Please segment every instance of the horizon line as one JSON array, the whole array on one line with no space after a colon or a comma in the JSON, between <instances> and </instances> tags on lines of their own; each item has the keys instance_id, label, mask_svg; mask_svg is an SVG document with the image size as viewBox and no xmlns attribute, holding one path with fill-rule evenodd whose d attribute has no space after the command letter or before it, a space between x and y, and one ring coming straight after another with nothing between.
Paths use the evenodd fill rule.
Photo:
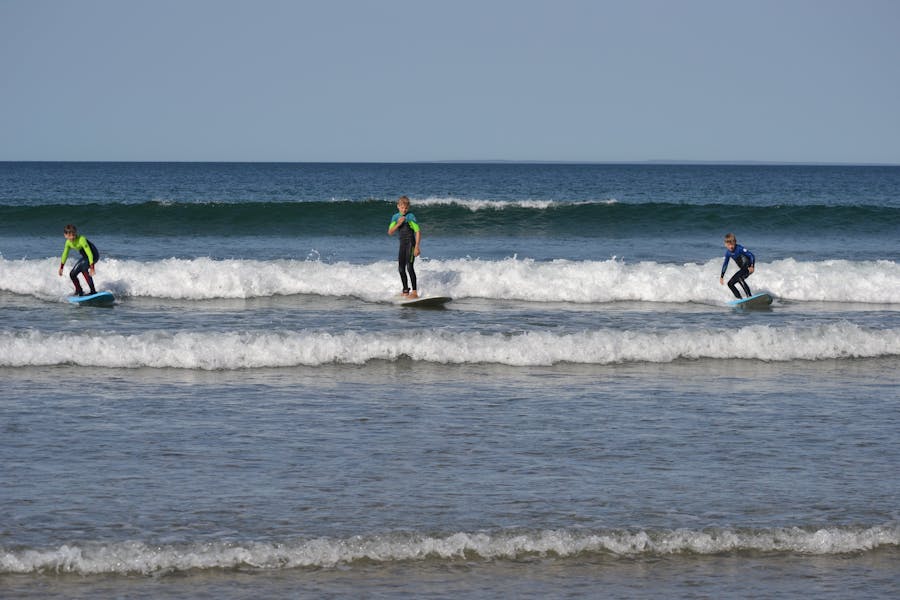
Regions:
<instances>
[{"instance_id":1,"label":"horizon line","mask_svg":"<svg viewBox=\"0 0 900 600\"><path fill-rule=\"evenodd\" d=\"M456 159L385 161L272 160L166 160L162 159L148 160L120 160L98 159L69 160L55 159L50 160L28 159L18 160L0 159L0 163L104 163L207 164L395 164L531 164L584 165L680 165L689 166L693 165L726 166L863 166L898 167L900 163L878 162L824 161L778 161L756 160L704 160L660 159L608 161L574 160Z\"/></svg>"}]
</instances>

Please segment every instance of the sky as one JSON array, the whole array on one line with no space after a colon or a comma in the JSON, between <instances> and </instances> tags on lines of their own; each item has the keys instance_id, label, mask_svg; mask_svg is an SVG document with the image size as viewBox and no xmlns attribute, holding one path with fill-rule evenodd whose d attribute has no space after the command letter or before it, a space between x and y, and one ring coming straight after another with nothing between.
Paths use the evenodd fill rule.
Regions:
<instances>
[{"instance_id":1,"label":"sky","mask_svg":"<svg viewBox=\"0 0 900 600\"><path fill-rule=\"evenodd\" d=\"M292 0L0 0L0 160L383 162L463 160L637 162L653 160L871 163L900 164L900 2L893 0Z\"/></svg>"}]
</instances>

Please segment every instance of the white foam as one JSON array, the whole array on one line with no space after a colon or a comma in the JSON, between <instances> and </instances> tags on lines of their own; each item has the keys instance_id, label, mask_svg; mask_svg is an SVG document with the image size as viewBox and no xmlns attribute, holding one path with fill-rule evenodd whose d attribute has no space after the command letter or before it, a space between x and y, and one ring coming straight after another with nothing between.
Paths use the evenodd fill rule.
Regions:
<instances>
[{"instance_id":1,"label":"white foam","mask_svg":"<svg viewBox=\"0 0 900 600\"><path fill-rule=\"evenodd\" d=\"M556 260L543 262L513 257L496 261L470 259L432 260L424 257L416 263L421 291L454 297L545 302L602 303L620 301L723 303L733 298L727 287L719 285L720 259L686 264L646 262L628 263L619 260L589 261ZM186 299L245 298L300 294L355 297L370 301L383 301L398 292L399 281L394 260L364 264L328 263L315 260L215 260L210 258L174 259L146 262L109 258L98 263L96 280L100 289L109 289L118 295ZM887 304L900 302L900 264L893 261L852 261L836 260L805 262L787 259L758 265L749 282L754 291L766 290L783 300L870 303ZM71 286L67 276L57 277L58 261L53 258L38 260L0 260L0 290L51 300L70 294Z\"/></svg>"},{"instance_id":2,"label":"white foam","mask_svg":"<svg viewBox=\"0 0 900 600\"><path fill-rule=\"evenodd\" d=\"M299 331L267 332L183 332L155 331L131 335L95 333L47 333L36 331L0 331L0 367L71 365L117 368L172 368L214 370L275 367L314 366L329 364L361 364L375 360L395 361L405 357L415 361L445 364L491 363L515 366L540 366L560 363L603 364L638 362L665 363L681 359L753 359L769 361L811 360L900 356L900 329L875 329L844 322L803 327L754 325L735 329L698 328L694 329L625 331L609 329L565 334L541 331L510 334L425 330L378 333Z\"/></svg>"},{"instance_id":3,"label":"white foam","mask_svg":"<svg viewBox=\"0 0 900 600\"><path fill-rule=\"evenodd\" d=\"M584 553L600 553L614 557L667 556L688 553L707 555L723 553L758 552L778 554L825 555L863 552L900 545L900 528L894 524L864 528L844 527L809 529L794 527L750 530L732 529L637 531L623 530L599 531L566 530L478 533L461 532L442 536L397 533L389 535L359 536L341 539L318 538L289 542L257 542L237 543L215 542L175 545L155 545L139 542L68 544L49 549L0 549L0 573L72 573L84 575L175 572L242 567L281 569L309 567L330 568L363 560L378 563L426 560L514 560L530 556L553 556L564 558Z\"/></svg>"},{"instance_id":4,"label":"white foam","mask_svg":"<svg viewBox=\"0 0 900 600\"><path fill-rule=\"evenodd\" d=\"M510 208L522 208L536 210L544 210L569 206L579 206L595 204L606 205L617 204L616 199L596 200L589 200L569 202L550 200L500 200L466 199L451 197L429 197L411 200L415 211L415 206L444 206L453 205L462 207L474 212L485 210L504 210Z\"/></svg>"}]
</instances>

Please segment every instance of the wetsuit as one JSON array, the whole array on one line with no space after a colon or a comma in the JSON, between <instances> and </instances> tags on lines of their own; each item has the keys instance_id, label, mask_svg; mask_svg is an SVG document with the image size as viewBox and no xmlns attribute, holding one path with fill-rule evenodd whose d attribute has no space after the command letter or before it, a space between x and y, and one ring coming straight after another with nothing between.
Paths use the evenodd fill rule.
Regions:
<instances>
[{"instance_id":1,"label":"wetsuit","mask_svg":"<svg viewBox=\"0 0 900 600\"><path fill-rule=\"evenodd\" d=\"M739 269L731 278L728 282L728 286L737 299L741 299L741 296L736 286L737 282L741 285L748 297L752 295L750 289L745 280L750 275L749 268L755 266L755 256L748 250L739 244L736 244L734 250L726 250L721 273L721 277L724 277L728 265L729 259L733 259Z\"/></svg>"},{"instance_id":2,"label":"wetsuit","mask_svg":"<svg viewBox=\"0 0 900 600\"><path fill-rule=\"evenodd\" d=\"M411 284L411 290L417 290L417 280L414 268L416 236L420 229L415 217L412 213L407 212L405 221L395 230L399 235L398 267L403 287L403 293L409 293ZM398 212L391 218L390 228L397 226L397 222L403 215ZM409 275L409 281L407 277L407 271Z\"/></svg>"},{"instance_id":3,"label":"wetsuit","mask_svg":"<svg viewBox=\"0 0 900 600\"><path fill-rule=\"evenodd\" d=\"M76 294L80 296L84 293L77 278L79 274L82 274L89 286L91 294L95 294L96 292L93 280L89 273L89 267L94 265L100 257L98 250L84 235L79 235L72 241L67 240L61 258L61 267L65 264L70 250L75 249L80 252L81 257L70 272L70 277L75 287Z\"/></svg>"}]
</instances>

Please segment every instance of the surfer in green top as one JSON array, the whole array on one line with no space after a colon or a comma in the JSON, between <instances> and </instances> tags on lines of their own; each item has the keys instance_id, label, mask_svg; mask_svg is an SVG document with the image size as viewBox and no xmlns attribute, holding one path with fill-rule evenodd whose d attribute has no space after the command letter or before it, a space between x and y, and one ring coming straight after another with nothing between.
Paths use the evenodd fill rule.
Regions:
<instances>
[{"instance_id":1,"label":"surfer in green top","mask_svg":"<svg viewBox=\"0 0 900 600\"><path fill-rule=\"evenodd\" d=\"M392 218L388 230L388 236L398 232L400 241L398 259L399 271L403 288L402 295L410 299L418 298L417 287L417 279L414 267L414 260L420 253L420 243L421 235L420 228L413 213L409 212L410 202L409 197L402 196L398 199L397 206L398 211ZM409 281L407 277L407 271L409 275Z\"/></svg>"},{"instance_id":2,"label":"surfer in green top","mask_svg":"<svg viewBox=\"0 0 900 600\"><path fill-rule=\"evenodd\" d=\"M96 247L83 235L78 235L75 225L69 224L64 227L65 245L61 258L61 262L58 273L61 277L70 250L74 249L80 251L81 257L70 272L70 277L75 287L75 294L82 297L84 293L77 276L82 274L89 286L90 294L96 294L94 282L92 277L95 273L95 264L99 257L99 253Z\"/></svg>"}]
</instances>

